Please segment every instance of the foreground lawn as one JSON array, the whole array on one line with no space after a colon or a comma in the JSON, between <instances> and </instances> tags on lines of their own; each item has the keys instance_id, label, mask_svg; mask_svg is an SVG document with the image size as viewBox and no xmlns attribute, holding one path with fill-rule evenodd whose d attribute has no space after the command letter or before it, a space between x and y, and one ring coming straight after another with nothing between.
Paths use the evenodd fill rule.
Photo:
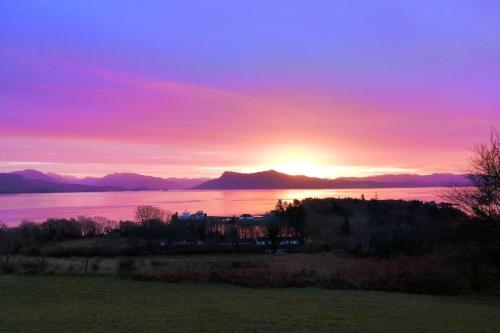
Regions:
<instances>
[{"instance_id":1,"label":"foreground lawn","mask_svg":"<svg viewBox=\"0 0 500 333\"><path fill-rule=\"evenodd\" d=\"M135 281L116 277L104 277L24 275L0 275L0 332L235 332L498 332L500 328L500 296L433 296L364 291L325 290L313 288L295 289L251 289L225 285L191 284L171 284Z\"/></svg>"}]
</instances>

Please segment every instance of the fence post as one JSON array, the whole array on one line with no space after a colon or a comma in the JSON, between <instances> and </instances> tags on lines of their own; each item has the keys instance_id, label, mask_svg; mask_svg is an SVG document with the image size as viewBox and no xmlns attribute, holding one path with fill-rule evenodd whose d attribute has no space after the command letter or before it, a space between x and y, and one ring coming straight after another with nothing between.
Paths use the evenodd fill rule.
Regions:
<instances>
[{"instance_id":1,"label":"fence post","mask_svg":"<svg viewBox=\"0 0 500 333\"><path fill-rule=\"evenodd\" d=\"M89 256L88 258L87 256L84 270L84 275L86 275L88 264L89 260Z\"/></svg>"}]
</instances>

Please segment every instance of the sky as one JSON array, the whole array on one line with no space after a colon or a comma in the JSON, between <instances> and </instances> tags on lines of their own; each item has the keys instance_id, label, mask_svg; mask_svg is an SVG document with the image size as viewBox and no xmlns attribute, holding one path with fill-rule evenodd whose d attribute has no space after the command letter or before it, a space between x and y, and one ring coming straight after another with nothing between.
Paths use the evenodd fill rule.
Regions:
<instances>
[{"instance_id":1,"label":"sky","mask_svg":"<svg viewBox=\"0 0 500 333\"><path fill-rule=\"evenodd\" d=\"M79 176L96 176L114 172L133 172L168 177L215 177L226 170L249 172L273 169L289 173L323 177L358 176L387 173L409 173L460 172L467 161L472 145L487 139L489 128L500 124L500 1L439 0L433 1L406 0L292 1L265 0L101 1L26 0L0 2L0 172L31 168Z\"/></svg>"}]
</instances>

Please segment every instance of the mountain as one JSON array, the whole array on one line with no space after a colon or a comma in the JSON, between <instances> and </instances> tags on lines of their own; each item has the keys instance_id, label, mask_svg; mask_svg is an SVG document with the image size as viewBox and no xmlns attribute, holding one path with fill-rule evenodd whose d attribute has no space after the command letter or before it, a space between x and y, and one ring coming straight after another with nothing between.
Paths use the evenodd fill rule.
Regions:
<instances>
[{"instance_id":1,"label":"mountain","mask_svg":"<svg viewBox=\"0 0 500 333\"><path fill-rule=\"evenodd\" d=\"M65 175L61 175L54 173L53 173L50 172L45 174L50 177L54 180L61 183L74 183L78 181L79 180L77 177Z\"/></svg>"},{"instance_id":2,"label":"mountain","mask_svg":"<svg viewBox=\"0 0 500 333\"><path fill-rule=\"evenodd\" d=\"M465 175L445 173L435 173L428 175L406 174L391 174L363 177L347 177L337 178L337 180L345 180L356 181L358 180L375 182L387 184L393 187L399 187L395 185L402 185L405 187L431 187L454 186L467 186L469 182Z\"/></svg>"},{"instance_id":3,"label":"mountain","mask_svg":"<svg viewBox=\"0 0 500 333\"><path fill-rule=\"evenodd\" d=\"M253 173L224 172L219 178L208 181L195 187L197 189L316 189L339 188L384 188L397 187L401 188L406 187L436 187L454 185L466 186L468 182L463 175L445 174L419 175L387 175L367 177L327 179L311 177L299 175L289 175L272 170Z\"/></svg>"},{"instance_id":4,"label":"mountain","mask_svg":"<svg viewBox=\"0 0 500 333\"><path fill-rule=\"evenodd\" d=\"M182 189L189 189L197 186L211 179L212 178L206 178L202 177L198 178L176 178L173 177L169 178L165 178L170 181L171 181L180 185Z\"/></svg>"},{"instance_id":5,"label":"mountain","mask_svg":"<svg viewBox=\"0 0 500 333\"><path fill-rule=\"evenodd\" d=\"M196 187L198 189L284 189L327 188L331 188L341 184L345 184L345 186L352 185L353 182L347 180L336 183L334 180L303 176L295 176L289 175L272 170L247 174L243 173L225 171L219 178L208 181Z\"/></svg>"},{"instance_id":6,"label":"mountain","mask_svg":"<svg viewBox=\"0 0 500 333\"><path fill-rule=\"evenodd\" d=\"M272 170L247 174L229 171L225 172L217 179L196 178L163 178L130 173L116 173L101 177L88 177L82 179L50 173L45 174L36 170L30 169L1 174L0 183L0 193L66 192L114 191L135 190L169 190L194 188L195 189L315 189L380 188L429 187L435 187L455 185L466 186L468 182L464 175L448 174L444 173L427 175L399 174L362 177L344 177L333 179L327 179L297 175L289 175Z\"/></svg>"},{"instance_id":7,"label":"mountain","mask_svg":"<svg viewBox=\"0 0 500 333\"><path fill-rule=\"evenodd\" d=\"M70 184L54 182L39 179L25 178L19 174L9 173L0 173L0 193L4 194L9 193L47 193L70 192L102 192L107 191L120 190L120 188L106 187L91 186L75 184Z\"/></svg>"},{"instance_id":8,"label":"mountain","mask_svg":"<svg viewBox=\"0 0 500 333\"><path fill-rule=\"evenodd\" d=\"M72 176L61 175L54 173L43 173L39 171L31 169L11 172L8 174L20 176L24 179L29 180L38 180L51 183L68 184L81 185L97 187L113 188L113 190L162 190L185 189L192 188L210 179L208 178L163 178L143 175L132 173L116 173L101 177L87 177L82 179Z\"/></svg>"},{"instance_id":9,"label":"mountain","mask_svg":"<svg viewBox=\"0 0 500 333\"><path fill-rule=\"evenodd\" d=\"M163 178L132 173L114 173L101 178L86 178L84 182L91 185L106 186L119 186L129 190L166 190L187 189L198 185L208 180L207 178L196 178L192 179L188 178Z\"/></svg>"},{"instance_id":10,"label":"mountain","mask_svg":"<svg viewBox=\"0 0 500 333\"><path fill-rule=\"evenodd\" d=\"M77 183L81 184L99 186L118 186L128 190L160 190L179 189L184 188L181 184L165 179L158 177L148 176L132 173L114 173L101 178L94 178L90 177L77 181Z\"/></svg>"},{"instance_id":11,"label":"mountain","mask_svg":"<svg viewBox=\"0 0 500 333\"><path fill-rule=\"evenodd\" d=\"M32 169L26 169L26 170L10 172L9 174L21 176L22 178L27 179L34 180L38 180L50 182L58 182L58 181L47 174L45 174L39 171Z\"/></svg>"},{"instance_id":12,"label":"mountain","mask_svg":"<svg viewBox=\"0 0 500 333\"><path fill-rule=\"evenodd\" d=\"M72 176L60 175L52 172L44 173L37 170L31 169L27 169L20 171L15 171L8 173L11 174L18 175L26 179L36 180L40 180L49 182L64 183L77 183L79 179L76 177Z\"/></svg>"}]
</instances>

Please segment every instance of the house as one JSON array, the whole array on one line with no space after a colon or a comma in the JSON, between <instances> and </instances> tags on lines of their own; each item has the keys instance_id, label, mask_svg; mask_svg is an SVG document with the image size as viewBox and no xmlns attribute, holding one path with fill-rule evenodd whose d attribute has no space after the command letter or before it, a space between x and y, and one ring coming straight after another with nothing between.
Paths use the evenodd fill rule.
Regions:
<instances>
[{"instance_id":1,"label":"house","mask_svg":"<svg viewBox=\"0 0 500 333\"><path fill-rule=\"evenodd\" d=\"M180 220L189 220L191 219L191 215L188 211L184 211L179 217Z\"/></svg>"},{"instance_id":2,"label":"house","mask_svg":"<svg viewBox=\"0 0 500 333\"><path fill-rule=\"evenodd\" d=\"M250 214L243 214L239 216L239 220L242 221L252 221L254 220L254 216Z\"/></svg>"},{"instance_id":3,"label":"house","mask_svg":"<svg viewBox=\"0 0 500 333\"><path fill-rule=\"evenodd\" d=\"M203 220L205 219L207 215L202 211L198 211L190 218L197 220Z\"/></svg>"},{"instance_id":4,"label":"house","mask_svg":"<svg viewBox=\"0 0 500 333\"><path fill-rule=\"evenodd\" d=\"M300 239L295 237L283 237L278 239L278 246L282 247L299 246L301 243ZM255 240L255 244L259 246L266 246L271 245L271 243L269 239L264 237L256 237Z\"/></svg>"},{"instance_id":5,"label":"house","mask_svg":"<svg viewBox=\"0 0 500 333\"><path fill-rule=\"evenodd\" d=\"M184 211L179 217L180 220L188 221L191 220L203 220L205 219L207 215L202 211L198 211L194 214L190 214L188 211Z\"/></svg>"}]
</instances>

